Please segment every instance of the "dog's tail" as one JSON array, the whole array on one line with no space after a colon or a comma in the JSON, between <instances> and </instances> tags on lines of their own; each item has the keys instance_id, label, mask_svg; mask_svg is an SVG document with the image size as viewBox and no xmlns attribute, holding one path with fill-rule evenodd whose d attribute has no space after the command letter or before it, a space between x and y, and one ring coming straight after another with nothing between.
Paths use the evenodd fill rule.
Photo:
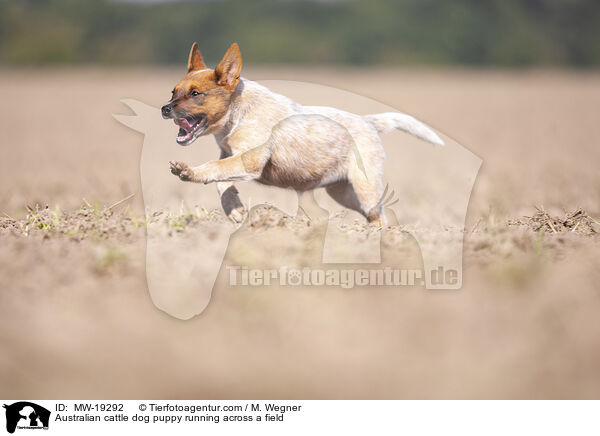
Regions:
<instances>
[{"instance_id":1,"label":"dog's tail","mask_svg":"<svg viewBox=\"0 0 600 436\"><path fill-rule=\"evenodd\" d=\"M415 136L418 138L431 143L444 146L444 142L433 130L423 123L411 116L400 112L388 112L363 116L364 119L376 129L378 133L388 133L395 129L399 129Z\"/></svg>"}]
</instances>

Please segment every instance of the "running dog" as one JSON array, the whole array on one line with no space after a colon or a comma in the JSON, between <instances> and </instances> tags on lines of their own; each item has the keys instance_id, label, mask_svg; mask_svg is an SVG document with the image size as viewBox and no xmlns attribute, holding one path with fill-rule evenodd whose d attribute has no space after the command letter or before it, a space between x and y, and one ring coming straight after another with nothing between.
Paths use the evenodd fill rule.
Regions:
<instances>
[{"instance_id":1,"label":"running dog","mask_svg":"<svg viewBox=\"0 0 600 436\"><path fill-rule=\"evenodd\" d=\"M172 97L161 109L163 118L173 119L179 130L176 140L180 145L191 145L199 136L213 134L221 151L221 158L193 168L182 162L170 162L171 172L182 180L205 184L215 182L225 214L235 222L241 222L246 213L233 182L256 181L263 184L302 191L323 187L334 200L345 207L360 212L371 223L381 226L385 223L382 204L383 186L382 180L385 155L379 134L399 129L434 144L445 145L439 136L425 124L404 113L385 113L361 116L330 107L303 106L252 81L240 77L242 66L241 52L237 44L232 44L214 71L206 66L195 42L189 54L187 73L172 91Z\"/></svg>"}]
</instances>

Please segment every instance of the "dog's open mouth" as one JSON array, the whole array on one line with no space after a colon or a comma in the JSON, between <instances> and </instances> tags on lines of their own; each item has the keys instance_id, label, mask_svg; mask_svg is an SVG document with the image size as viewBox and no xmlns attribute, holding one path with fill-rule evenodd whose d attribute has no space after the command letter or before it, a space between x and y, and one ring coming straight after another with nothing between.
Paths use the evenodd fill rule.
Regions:
<instances>
[{"instance_id":1,"label":"dog's open mouth","mask_svg":"<svg viewBox=\"0 0 600 436\"><path fill-rule=\"evenodd\" d=\"M179 125L179 131L176 140L178 144L187 145L194 141L206 128L207 122L207 118L204 114L199 116L192 117L186 118L178 118L174 119L175 124Z\"/></svg>"}]
</instances>

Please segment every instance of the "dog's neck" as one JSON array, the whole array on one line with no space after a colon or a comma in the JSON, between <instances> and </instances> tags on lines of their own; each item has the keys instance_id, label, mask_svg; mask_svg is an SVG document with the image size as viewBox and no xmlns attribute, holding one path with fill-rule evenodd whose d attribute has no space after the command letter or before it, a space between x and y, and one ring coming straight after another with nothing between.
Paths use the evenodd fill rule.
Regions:
<instances>
[{"instance_id":1,"label":"dog's neck","mask_svg":"<svg viewBox=\"0 0 600 436\"><path fill-rule=\"evenodd\" d=\"M258 96L255 87L262 87L255 82L241 78L232 96L226 113L217 123L216 129L212 132L217 141L229 135L241 121L246 113L250 110L255 103Z\"/></svg>"},{"instance_id":2,"label":"dog's neck","mask_svg":"<svg viewBox=\"0 0 600 436\"><path fill-rule=\"evenodd\" d=\"M261 108L268 108L267 113L278 113L283 115L296 111L299 105L287 97L276 93L256 82L241 78L231 98L227 113L219 123L221 127L214 134L217 140L226 137L232 133L235 128L244 122L250 114L255 114L261 111Z\"/></svg>"},{"instance_id":3,"label":"dog's neck","mask_svg":"<svg viewBox=\"0 0 600 436\"><path fill-rule=\"evenodd\" d=\"M240 78L240 80L232 96L225 115L218 121L210 133L212 133L218 141L230 134L241 117L242 109L247 95L243 94L246 88L245 79Z\"/></svg>"}]
</instances>

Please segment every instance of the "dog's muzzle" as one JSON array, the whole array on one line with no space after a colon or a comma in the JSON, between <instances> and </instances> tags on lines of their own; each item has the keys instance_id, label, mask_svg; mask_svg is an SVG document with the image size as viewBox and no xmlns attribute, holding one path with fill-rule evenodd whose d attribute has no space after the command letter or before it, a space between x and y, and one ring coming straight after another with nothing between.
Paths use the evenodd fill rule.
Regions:
<instances>
[{"instance_id":1,"label":"dog's muzzle","mask_svg":"<svg viewBox=\"0 0 600 436\"><path fill-rule=\"evenodd\" d=\"M162 106L161 111L163 118L172 118L173 116L173 108L171 104L169 103Z\"/></svg>"}]
</instances>

